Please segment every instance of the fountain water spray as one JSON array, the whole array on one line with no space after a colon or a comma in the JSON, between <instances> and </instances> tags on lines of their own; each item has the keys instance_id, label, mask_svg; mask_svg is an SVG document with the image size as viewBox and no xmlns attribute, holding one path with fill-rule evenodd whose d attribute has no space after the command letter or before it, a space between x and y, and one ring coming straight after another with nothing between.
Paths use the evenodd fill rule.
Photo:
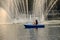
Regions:
<instances>
[{"instance_id":1,"label":"fountain water spray","mask_svg":"<svg viewBox=\"0 0 60 40\"><path fill-rule=\"evenodd\" d=\"M41 21L44 20L44 16L41 15L43 15L44 7L44 0L33 0L33 5L31 6L33 6L32 10L33 8L32 13L32 14L29 14L29 11L28 8L29 10L28 5L29 5L28 0L3 0L5 1L1 0L0 1L0 5L1 3L0 7L1 11L0 9L1 16L0 19L2 20L4 20L0 22L0 25L2 23L6 24L7 23L11 23L9 24L14 23L22 22L20 21L23 20L23 21L26 20L24 21L29 20L29 15L30 15L30 20L34 19L35 17L39 17L37 18ZM3 10L3 11L2 12L2 10ZM3 16L2 17L2 15L3 15ZM31 17L31 15L32 15L32 16ZM1 19L1 18L2 18L3 19ZM7 22L7 20L8 20L8 21Z\"/></svg>"}]
</instances>

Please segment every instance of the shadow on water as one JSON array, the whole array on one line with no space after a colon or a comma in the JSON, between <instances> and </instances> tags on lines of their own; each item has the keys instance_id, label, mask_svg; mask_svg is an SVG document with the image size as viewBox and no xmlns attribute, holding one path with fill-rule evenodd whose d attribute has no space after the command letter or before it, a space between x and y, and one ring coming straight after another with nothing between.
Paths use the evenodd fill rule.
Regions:
<instances>
[{"instance_id":1,"label":"shadow on water","mask_svg":"<svg viewBox=\"0 0 60 40\"><path fill-rule=\"evenodd\" d=\"M31 28L33 29L29 29L30 35L30 40L37 40L38 34L38 30Z\"/></svg>"}]
</instances>

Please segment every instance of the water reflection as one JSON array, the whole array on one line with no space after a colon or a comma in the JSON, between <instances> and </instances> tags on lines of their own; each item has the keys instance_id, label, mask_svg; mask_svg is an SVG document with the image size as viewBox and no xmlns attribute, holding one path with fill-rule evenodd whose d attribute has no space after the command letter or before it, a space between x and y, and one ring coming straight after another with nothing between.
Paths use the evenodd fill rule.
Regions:
<instances>
[{"instance_id":1,"label":"water reflection","mask_svg":"<svg viewBox=\"0 0 60 40\"><path fill-rule=\"evenodd\" d=\"M38 30L34 29L29 29L30 35L30 40L37 40L38 34Z\"/></svg>"}]
</instances>

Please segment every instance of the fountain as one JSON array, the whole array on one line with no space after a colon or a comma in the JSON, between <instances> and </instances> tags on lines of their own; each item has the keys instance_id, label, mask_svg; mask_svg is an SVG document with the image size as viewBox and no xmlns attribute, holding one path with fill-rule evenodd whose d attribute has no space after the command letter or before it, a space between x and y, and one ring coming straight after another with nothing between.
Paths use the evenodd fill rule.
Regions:
<instances>
[{"instance_id":1,"label":"fountain","mask_svg":"<svg viewBox=\"0 0 60 40\"><path fill-rule=\"evenodd\" d=\"M17 0L3 0L5 1L1 0L0 1L0 5L1 3L0 8L0 24L8 24L9 23L10 24L14 22L15 24L16 22L14 21L19 21L17 20L21 18L20 15L24 16L25 13L21 13L24 12L25 12L25 8L23 4L25 4L22 2L25 2L21 0L15 1ZM21 4L21 5L20 6L20 4ZM22 9L22 7L23 7L23 8ZM22 15L22 14L23 14L24 15Z\"/></svg>"},{"instance_id":2,"label":"fountain","mask_svg":"<svg viewBox=\"0 0 60 40\"><path fill-rule=\"evenodd\" d=\"M18 22L20 23L24 21L24 22L27 22L29 20L30 17L30 20L32 20L36 17L40 18L38 20L41 22L44 21L43 11L44 11L43 5L44 6L44 0L39 0L38 2L37 0L33 0L33 5L32 5L32 15L30 11L30 14L29 14L29 10L28 10L29 8L28 8L28 5L29 5L28 0L5 0L3 1L3 0L0 0L0 3L1 5L0 5L0 8L1 10L0 10L0 13L3 13L1 14L1 18L0 19L3 20L0 22L0 25L2 22L3 24L10 23L11 24L11 23L18 23ZM2 15L5 14L5 16L4 17ZM29 15L31 16L29 17ZM36 5L38 5L36 6ZM7 20L9 20L7 21ZM3 11L2 11L3 10ZM30 10L31 11L31 10ZM5 16L6 16L6 17ZM4 17L5 17L5 18ZM2 19L1 18L2 18ZM25 21L24 20L25 20Z\"/></svg>"}]
</instances>

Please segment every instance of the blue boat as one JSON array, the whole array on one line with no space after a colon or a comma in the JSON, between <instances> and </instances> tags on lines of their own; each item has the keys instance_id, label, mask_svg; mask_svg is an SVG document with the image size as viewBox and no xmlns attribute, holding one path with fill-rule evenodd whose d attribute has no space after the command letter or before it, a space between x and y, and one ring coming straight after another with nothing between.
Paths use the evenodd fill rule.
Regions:
<instances>
[{"instance_id":1,"label":"blue boat","mask_svg":"<svg viewBox=\"0 0 60 40\"><path fill-rule=\"evenodd\" d=\"M25 28L44 28L46 26L43 24L39 24L35 25L31 24L25 24L25 26L24 24Z\"/></svg>"}]
</instances>

